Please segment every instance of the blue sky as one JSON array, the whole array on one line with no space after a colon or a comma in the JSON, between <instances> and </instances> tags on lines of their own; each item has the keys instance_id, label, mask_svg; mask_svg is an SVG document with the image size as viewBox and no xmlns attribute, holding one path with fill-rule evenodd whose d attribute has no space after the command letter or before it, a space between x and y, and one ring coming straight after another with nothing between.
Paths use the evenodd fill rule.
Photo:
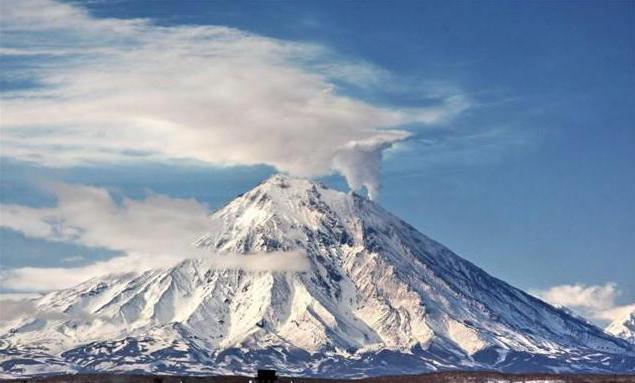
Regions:
<instances>
[{"instance_id":1,"label":"blue sky","mask_svg":"<svg viewBox=\"0 0 635 383\"><path fill-rule=\"evenodd\" d=\"M605 310L635 302L635 171L635 5L626 1L533 2L307 1L296 2L186 1L80 1L58 4L43 2L38 8L52 7L67 24L58 26L34 6L3 15L2 89L4 114L0 188L2 206L51 207L57 203L46 185L60 183L89 185L110 190L115 201L142 200L154 192L177 199L193 199L213 209L278 170L316 177L345 191L349 184L371 188L381 181L380 204L487 271L523 289L539 290L557 304L580 298L557 295L556 286L583 284L577 290L597 302L572 304L589 313L601 299L611 301ZM76 268L121 255L126 246L56 238L6 224L0 233L3 271L28 267ZM195 125L210 119L226 130L232 115L253 110L274 122L227 138L224 133L210 139L210 143L226 141L228 152L212 147L209 154L189 141L172 145L171 134L180 134L175 122ZM305 104L307 99L317 104L311 113L288 117L307 124L299 136L290 136L275 122L286 117L282 111L268 116L268 109ZM323 136L350 151L343 155L302 143L302 134ZM367 154L384 152L378 180L366 175ZM205 98L222 96L225 88L232 92L230 107L208 111ZM234 82L224 63L247 68L245 82ZM212 30L214 36L197 40L198 27L230 26L232 32ZM271 142L233 148L235 140L256 141L273 136ZM121 106L142 98L142 116ZM153 120L152 112L168 110L189 115L187 120L167 113ZM134 57L136 47L161 57ZM20 291L23 284L3 286L3 291ZM122 131L100 124L130 124ZM178 77L195 74L176 83L163 78ZM21 17L35 27L16 26ZM151 134L166 130L165 142ZM292 144L280 146L276 133ZM144 90L148 83L157 84L151 93ZM5 12L14 6L8 2L1 4ZM197 56L209 47L210 56ZM120 21L136 19L141 25ZM286 78L294 89L284 88Z\"/></svg>"}]
</instances>

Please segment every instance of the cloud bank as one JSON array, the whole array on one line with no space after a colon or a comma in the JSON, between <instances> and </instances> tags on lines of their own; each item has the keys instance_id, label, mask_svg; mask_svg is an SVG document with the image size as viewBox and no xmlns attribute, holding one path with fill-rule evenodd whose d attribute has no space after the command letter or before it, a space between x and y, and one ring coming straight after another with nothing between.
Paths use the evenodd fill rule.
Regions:
<instances>
[{"instance_id":1,"label":"cloud bank","mask_svg":"<svg viewBox=\"0 0 635 383\"><path fill-rule=\"evenodd\" d=\"M554 286L544 290L532 290L531 293L547 302L556 306L563 306L599 324L604 325L618 318L623 317L626 313L635 309L635 303L626 305L618 305L616 302L620 292L615 283L607 283L603 285L569 284Z\"/></svg>"},{"instance_id":2,"label":"cloud bank","mask_svg":"<svg viewBox=\"0 0 635 383\"><path fill-rule=\"evenodd\" d=\"M338 171L345 176L352 188L367 187L373 197L378 192L381 152L410 135L399 127L405 124L438 124L449 120L470 106L468 99L460 93L441 93L435 89L432 105L418 108L374 105L344 92L334 84L351 84L363 89L394 80L389 74L369 64L348 60L321 46L275 39L221 26L159 26L148 20L101 19L93 17L82 7L46 0L27 0L18 2L2 2L2 55L13 60L28 60L28 66L10 69L5 75L11 80L35 82L37 86L5 92L2 101L2 156L53 166L147 160L190 160L216 165L243 165L266 164L293 175L312 177Z\"/></svg>"}]
</instances>

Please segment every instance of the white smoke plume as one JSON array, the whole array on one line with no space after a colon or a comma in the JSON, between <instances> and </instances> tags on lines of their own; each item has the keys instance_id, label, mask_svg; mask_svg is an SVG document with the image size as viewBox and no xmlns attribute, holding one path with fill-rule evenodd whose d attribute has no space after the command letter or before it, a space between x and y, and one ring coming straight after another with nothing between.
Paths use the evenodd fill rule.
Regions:
<instances>
[{"instance_id":1,"label":"white smoke plume","mask_svg":"<svg viewBox=\"0 0 635 383\"><path fill-rule=\"evenodd\" d=\"M341 173L346 179L351 189L356 190L365 187L368 193L369 199L376 199L379 192L380 183L379 176L383 150L389 148L393 143L383 137L377 137L369 140L351 142L337 152L333 160L333 167Z\"/></svg>"},{"instance_id":2,"label":"white smoke plume","mask_svg":"<svg viewBox=\"0 0 635 383\"><path fill-rule=\"evenodd\" d=\"M354 189L365 186L373 197L377 194L379 162L382 151L408 136L408 132L394 129L405 124L432 124L446 121L471 106L462 94L448 94L437 97L437 105L422 107L390 107L375 105L341 92L335 83L347 83L369 88L395 79L384 71L369 64L352 62L321 46L270 38L222 26L158 26L147 20L104 19L93 17L81 6L47 0L25 0L16 2L2 1L2 55L14 59L29 58L30 66L11 70L8 76L33 81L41 86L5 92L2 99L2 156L54 166L149 160L191 160L216 165L243 165L266 164L293 175L311 177L338 171L344 174Z\"/></svg>"}]
</instances>

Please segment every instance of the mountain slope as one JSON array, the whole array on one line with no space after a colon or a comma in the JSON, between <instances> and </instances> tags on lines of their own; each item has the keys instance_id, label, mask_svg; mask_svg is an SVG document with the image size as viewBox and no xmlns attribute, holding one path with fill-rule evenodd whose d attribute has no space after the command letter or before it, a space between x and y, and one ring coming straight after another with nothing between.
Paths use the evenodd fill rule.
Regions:
<instances>
[{"instance_id":1,"label":"mountain slope","mask_svg":"<svg viewBox=\"0 0 635 383\"><path fill-rule=\"evenodd\" d=\"M635 344L635 308L629 312L625 313L623 317L617 319L613 322L605 329L608 333L620 338L627 340L631 343Z\"/></svg>"},{"instance_id":2,"label":"mountain slope","mask_svg":"<svg viewBox=\"0 0 635 383\"><path fill-rule=\"evenodd\" d=\"M290 373L310 375L353 376L411 373L443 369L500 369L508 371L558 370L611 371L634 371L635 355L632 346L491 276L370 201L356 195L330 190L315 182L277 175L229 203L210 217L208 233L195 244L210 255L199 259L187 260L173 267L136 274L116 275L95 279L73 288L48 294L35 302L45 317L19 319L6 328L0 338L1 366L7 375L35 373L48 370L225 373L251 372L257 366L271 366ZM279 263L294 262L298 251L305 255L306 270L293 273L277 267L263 271L217 268L213 254L223 253L238 257L282 257Z\"/></svg>"}]
</instances>

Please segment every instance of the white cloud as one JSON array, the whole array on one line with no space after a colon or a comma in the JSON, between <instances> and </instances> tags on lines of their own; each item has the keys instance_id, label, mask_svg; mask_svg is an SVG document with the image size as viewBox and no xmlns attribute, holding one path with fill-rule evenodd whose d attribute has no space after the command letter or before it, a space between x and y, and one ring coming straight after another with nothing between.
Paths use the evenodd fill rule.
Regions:
<instances>
[{"instance_id":1,"label":"white cloud","mask_svg":"<svg viewBox=\"0 0 635 383\"><path fill-rule=\"evenodd\" d=\"M392 80L385 72L368 64L343 59L327 49L313 44L284 41L220 26L157 26L146 20L96 19L80 7L43 0L2 3L3 54L37 56L31 69L15 72L15 76L34 76L45 87L7 92L3 98L2 136L2 155L55 166L71 166L85 163L131 161L142 159L189 159L217 165L240 165L266 164L298 176L317 176L336 170L345 174L353 188L366 186L376 193L381 152L409 135L406 131L388 129L411 123L430 124L445 122L470 106L468 99L459 93L431 91L438 103L428 107L382 107L342 94L334 84L340 81L365 87Z\"/></svg>"},{"instance_id":2,"label":"white cloud","mask_svg":"<svg viewBox=\"0 0 635 383\"><path fill-rule=\"evenodd\" d=\"M93 278L109 274L115 274L129 272L141 272L151 269L173 266L185 258L177 254L159 254L155 255L134 253L121 256L79 267L23 267L5 270L0 273L0 285L4 288L20 291L49 291L72 287Z\"/></svg>"},{"instance_id":3,"label":"white cloud","mask_svg":"<svg viewBox=\"0 0 635 383\"><path fill-rule=\"evenodd\" d=\"M52 207L37 208L19 205L0 204L2 215L0 226L20 232L28 236L54 241L68 242L91 247L101 247L129 253L164 254L176 254L181 253L206 230L208 210L206 206L192 199L178 199L156 194L152 194L141 200L135 200L123 197L120 202L115 201L112 194L105 189L88 186L58 183L47 187L57 199L57 204Z\"/></svg>"},{"instance_id":4,"label":"white cloud","mask_svg":"<svg viewBox=\"0 0 635 383\"><path fill-rule=\"evenodd\" d=\"M614 307L599 313L599 319L609 322L615 322L613 321L624 319L627 315L635 310L635 303L624 305Z\"/></svg>"},{"instance_id":5,"label":"white cloud","mask_svg":"<svg viewBox=\"0 0 635 383\"><path fill-rule=\"evenodd\" d=\"M183 260L182 254L173 256L165 255L130 254L95 263L81 267L66 267L48 268L28 267L6 270L0 273L0 284L4 288L26 291L39 291L43 292L73 287L90 279L102 276L106 274L138 273L151 269L167 268L175 265ZM297 251L244 254L211 254L197 251L198 259L211 269L242 270L249 272L264 272L268 271L283 272L302 272L308 270L310 266L309 261L305 254ZM36 305L40 293L0 293L0 328L8 322L27 315L33 318L46 319L65 319L67 315L57 311L44 311ZM77 319L76 312L72 318ZM194 255L190 251L189 256Z\"/></svg>"},{"instance_id":6,"label":"white cloud","mask_svg":"<svg viewBox=\"0 0 635 383\"><path fill-rule=\"evenodd\" d=\"M213 254L192 248L184 253L168 254L145 254L133 253L103 261L96 262L86 266L78 267L23 267L3 271L0 275L0 284L4 288L22 291L49 291L72 287L93 278L109 274L138 273L153 269L161 269L174 266L185 259L198 258L210 269L244 270L248 272L261 272L265 271L286 272L301 272L307 270L310 266L308 259L304 254L296 251L247 254Z\"/></svg>"},{"instance_id":7,"label":"white cloud","mask_svg":"<svg viewBox=\"0 0 635 383\"><path fill-rule=\"evenodd\" d=\"M620 292L615 283L607 283L603 285L588 285L577 283L579 284L567 284L554 286L544 290L532 290L531 293L536 296L555 306L563 306L599 324L604 325L624 315L635 308L635 303L626 305L618 305L616 302Z\"/></svg>"},{"instance_id":8,"label":"white cloud","mask_svg":"<svg viewBox=\"0 0 635 383\"><path fill-rule=\"evenodd\" d=\"M13 296L7 298L5 294L0 294L0 306L3 308L0 311L0 329L6 325L11 325L11 321L24 318L46 320L74 319L76 320L88 315L85 313L79 314L74 312L72 316L63 312L52 309L44 309L37 306L37 299L43 296L40 294L30 294L30 297L23 293L24 297L19 299Z\"/></svg>"},{"instance_id":9,"label":"white cloud","mask_svg":"<svg viewBox=\"0 0 635 383\"><path fill-rule=\"evenodd\" d=\"M79 267L24 267L6 270L0 272L0 284L2 288L23 291L46 291L74 286L88 279L110 273L141 272L149 269L170 267L188 258L203 258L210 268L223 269L239 269L249 271L281 271L298 272L308 269L308 261L304 255L296 252L241 255L231 254L214 254L194 247L193 242L206 232L209 223L207 206L190 199L179 199L153 194L139 201L123 197L119 202L105 189L81 185L55 184L48 187L58 200L55 206L36 208L19 205L0 205L1 218L0 227L12 229L31 237L77 244L92 247L100 247L123 252L125 255ZM75 256L62 261L77 260Z\"/></svg>"},{"instance_id":10,"label":"white cloud","mask_svg":"<svg viewBox=\"0 0 635 383\"><path fill-rule=\"evenodd\" d=\"M0 293L0 307L3 307L0 311L0 328L10 321L24 315L28 315L34 317L38 311L34 299L41 297L41 294L33 293Z\"/></svg>"},{"instance_id":11,"label":"white cloud","mask_svg":"<svg viewBox=\"0 0 635 383\"><path fill-rule=\"evenodd\" d=\"M250 272L262 272L266 271L287 272L301 272L309 270L310 266L310 262L304 253L299 251L287 251L283 252L254 253L244 255L230 254L215 254L204 258L205 264L214 269L225 269L244 270Z\"/></svg>"},{"instance_id":12,"label":"white cloud","mask_svg":"<svg viewBox=\"0 0 635 383\"><path fill-rule=\"evenodd\" d=\"M207 229L209 209L193 199L178 199L156 194L152 194L141 200L135 200L123 197L117 202L112 193L104 189L81 185L59 184L48 185L48 190L52 192L58 201L55 206L37 208L19 205L0 204L1 219L0 227L11 229L30 237L102 248L123 252L125 255L79 267L59 267L55 268L25 267L1 271L0 284L3 288L26 291L44 291L72 286L91 278L108 273L117 272L143 271L151 268L168 266L189 257L201 254L190 245Z\"/></svg>"},{"instance_id":13,"label":"white cloud","mask_svg":"<svg viewBox=\"0 0 635 383\"><path fill-rule=\"evenodd\" d=\"M0 293L0 302L13 301L18 301L27 300L35 298L39 298L43 295L39 293L32 293L26 292L28 293Z\"/></svg>"},{"instance_id":14,"label":"white cloud","mask_svg":"<svg viewBox=\"0 0 635 383\"><path fill-rule=\"evenodd\" d=\"M0 325L4 322L9 321L26 314L34 314L37 310L33 300L23 299L18 300L14 299L0 299L0 305L2 305L2 310L0 310Z\"/></svg>"},{"instance_id":15,"label":"white cloud","mask_svg":"<svg viewBox=\"0 0 635 383\"><path fill-rule=\"evenodd\" d=\"M618 290L615 283L608 283L604 285L592 285L588 286L583 284L563 285L553 286L546 290L539 292L539 296L551 303L571 307L579 307L592 310L605 310L614 306Z\"/></svg>"}]
</instances>

